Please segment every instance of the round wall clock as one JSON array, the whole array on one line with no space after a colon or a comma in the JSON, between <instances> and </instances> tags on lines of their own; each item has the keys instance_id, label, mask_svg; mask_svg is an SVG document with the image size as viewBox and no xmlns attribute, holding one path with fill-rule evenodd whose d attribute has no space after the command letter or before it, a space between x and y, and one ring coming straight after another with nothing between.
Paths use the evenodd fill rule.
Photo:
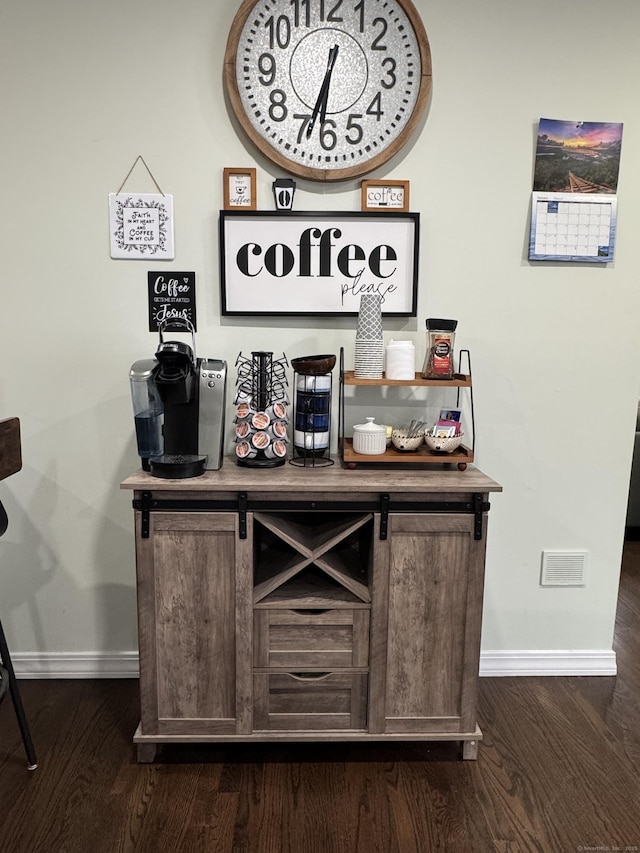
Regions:
<instances>
[{"instance_id":1,"label":"round wall clock","mask_svg":"<svg viewBox=\"0 0 640 853\"><path fill-rule=\"evenodd\" d=\"M304 178L329 181L353 178L375 169L392 157L407 143L424 112L431 90L431 59L427 33L411 0L243 0L230 29L225 58L225 80L231 106L244 130L262 153L282 168Z\"/></svg>"}]
</instances>

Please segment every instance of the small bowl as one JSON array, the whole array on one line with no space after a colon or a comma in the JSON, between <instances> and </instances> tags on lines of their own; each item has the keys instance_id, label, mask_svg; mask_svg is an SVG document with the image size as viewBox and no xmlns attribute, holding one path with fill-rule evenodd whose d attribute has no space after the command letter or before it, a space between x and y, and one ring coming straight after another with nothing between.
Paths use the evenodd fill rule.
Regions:
<instances>
[{"instance_id":1,"label":"small bowl","mask_svg":"<svg viewBox=\"0 0 640 853\"><path fill-rule=\"evenodd\" d=\"M336 355L324 354L319 355L313 355L296 358L291 360L291 364L293 368L297 373L305 375L323 375L331 372L336 362Z\"/></svg>"},{"instance_id":2,"label":"small bowl","mask_svg":"<svg viewBox=\"0 0 640 853\"><path fill-rule=\"evenodd\" d=\"M414 451L418 449L423 442L424 436L423 432L409 435L409 431L406 429L393 429L391 438L393 446L398 450L403 451Z\"/></svg>"},{"instance_id":3,"label":"small bowl","mask_svg":"<svg viewBox=\"0 0 640 853\"><path fill-rule=\"evenodd\" d=\"M425 433L424 438L425 443L430 451L439 452L450 453L457 449L462 442L463 436L462 432L454 436L448 437L436 437L429 433Z\"/></svg>"}]
</instances>

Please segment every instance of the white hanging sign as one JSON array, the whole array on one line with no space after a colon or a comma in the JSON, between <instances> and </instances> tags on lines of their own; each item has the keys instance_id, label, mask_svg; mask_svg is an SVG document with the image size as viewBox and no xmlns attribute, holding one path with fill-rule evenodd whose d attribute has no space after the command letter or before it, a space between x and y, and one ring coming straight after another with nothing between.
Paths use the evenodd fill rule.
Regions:
<instances>
[{"instance_id":1,"label":"white hanging sign","mask_svg":"<svg viewBox=\"0 0 640 853\"><path fill-rule=\"evenodd\" d=\"M115 259L159 259L170 260L174 259L173 210L173 195L145 193L110 193L109 198L111 257Z\"/></svg>"}]
</instances>

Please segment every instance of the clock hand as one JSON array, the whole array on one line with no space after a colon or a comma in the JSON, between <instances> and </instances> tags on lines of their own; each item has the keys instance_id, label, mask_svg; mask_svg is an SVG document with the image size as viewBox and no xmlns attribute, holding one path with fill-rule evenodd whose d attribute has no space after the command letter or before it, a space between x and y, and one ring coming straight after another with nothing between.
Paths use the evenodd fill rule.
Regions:
<instances>
[{"instance_id":1,"label":"clock hand","mask_svg":"<svg viewBox=\"0 0 640 853\"><path fill-rule=\"evenodd\" d=\"M306 134L308 140L311 136L319 114L322 123L325 119L328 100L331 78L340 45L336 44L329 52L327 67L321 88L312 113L311 119L307 127Z\"/></svg>"},{"instance_id":2,"label":"clock hand","mask_svg":"<svg viewBox=\"0 0 640 853\"><path fill-rule=\"evenodd\" d=\"M330 50L327 72L328 76L326 84L326 89L325 96L321 104L320 111L320 120L321 126L325 119L328 101L329 91L333 69L336 61L339 48L337 43L331 51Z\"/></svg>"},{"instance_id":3,"label":"clock hand","mask_svg":"<svg viewBox=\"0 0 640 853\"><path fill-rule=\"evenodd\" d=\"M321 112L325 115L328 98L330 81L338 45L330 49L326 72L313 110L311 118L306 131L306 139L310 138L318 116Z\"/></svg>"}]
</instances>

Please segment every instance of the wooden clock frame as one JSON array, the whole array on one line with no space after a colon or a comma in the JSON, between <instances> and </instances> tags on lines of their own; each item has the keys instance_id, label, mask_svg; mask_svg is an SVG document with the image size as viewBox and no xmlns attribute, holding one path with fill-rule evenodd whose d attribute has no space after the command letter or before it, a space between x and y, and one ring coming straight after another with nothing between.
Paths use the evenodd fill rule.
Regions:
<instances>
[{"instance_id":1,"label":"wooden clock frame","mask_svg":"<svg viewBox=\"0 0 640 853\"><path fill-rule=\"evenodd\" d=\"M396 0L407 16L417 37L421 62L421 76L416 103L410 118L393 142L376 156L355 165L340 169L317 169L293 162L272 146L256 131L245 112L239 92L236 76L236 61L239 39L246 21L253 9L261 0L244 0L231 25L224 58L224 78L232 111L246 134L263 155L278 166L304 179L331 182L357 178L380 167L398 153L409 141L422 118L428 103L432 87L432 72L431 53L428 38L420 16L411 0Z\"/></svg>"}]
</instances>

